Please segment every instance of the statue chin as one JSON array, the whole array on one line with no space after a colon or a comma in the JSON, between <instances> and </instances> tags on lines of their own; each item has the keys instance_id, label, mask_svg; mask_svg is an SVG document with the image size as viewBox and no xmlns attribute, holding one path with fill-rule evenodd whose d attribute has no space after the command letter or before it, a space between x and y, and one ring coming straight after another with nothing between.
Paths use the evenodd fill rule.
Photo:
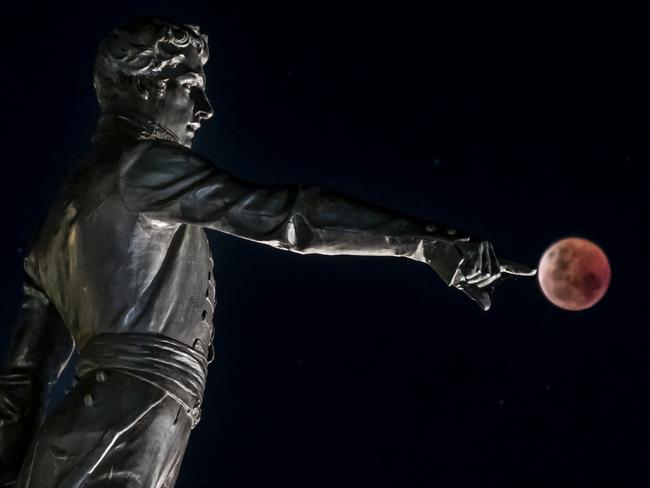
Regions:
<instances>
[{"instance_id":1,"label":"statue chin","mask_svg":"<svg viewBox=\"0 0 650 488\"><path fill-rule=\"evenodd\" d=\"M191 147L192 145L193 140L194 136L195 135L193 131L192 132L188 131L188 133L182 138L181 139L183 143L186 147Z\"/></svg>"}]
</instances>

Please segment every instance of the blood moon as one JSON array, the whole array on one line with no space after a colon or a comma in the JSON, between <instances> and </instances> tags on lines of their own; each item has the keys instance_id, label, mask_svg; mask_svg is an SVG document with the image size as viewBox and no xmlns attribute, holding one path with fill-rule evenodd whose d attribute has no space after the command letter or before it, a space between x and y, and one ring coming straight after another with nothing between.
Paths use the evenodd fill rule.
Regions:
<instances>
[{"instance_id":1,"label":"blood moon","mask_svg":"<svg viewBox=\"0 0 650 488\"><path fill-rule=\"evenodd\" d=\"M576 237L568 237L560 240L551 245L543 254L538 267L538 278L543 294L555 305L565 310L576 311L587 309L596 304L604 295L608 289L611 277L611 270L607 257L601 248L589 240Z\"/></svg>"}]
</instances>

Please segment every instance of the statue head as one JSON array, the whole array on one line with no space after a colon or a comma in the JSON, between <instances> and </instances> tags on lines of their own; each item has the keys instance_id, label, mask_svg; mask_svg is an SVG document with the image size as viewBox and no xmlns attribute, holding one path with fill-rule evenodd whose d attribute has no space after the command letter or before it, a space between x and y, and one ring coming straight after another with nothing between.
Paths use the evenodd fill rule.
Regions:
<instances>
[{"instance_id":1,"label":"statue head","mask_svg":"<svg viewBox=\"0 0 650 488\"><path fill-rule=\"evenodd\" d=\"M137 19L114 30L100 43L94 69L94 84L99 104L103 112L124 113L136 113L162 126L171 133L183 144L189 147L194 134L203 120L211 118L213 111L205 92L206 80L203 66L207 61L209 53L206 35L200 33L197 26L180 24L171 20L157 17L146 17Z\"/></svg>"}]
</instances>

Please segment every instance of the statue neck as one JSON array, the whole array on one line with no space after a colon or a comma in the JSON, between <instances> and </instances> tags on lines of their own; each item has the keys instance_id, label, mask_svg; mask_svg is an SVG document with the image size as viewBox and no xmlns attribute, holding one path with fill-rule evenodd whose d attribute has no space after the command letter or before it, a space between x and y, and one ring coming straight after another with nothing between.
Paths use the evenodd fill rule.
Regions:
<instances>
[{"instance_id":1,"label":"statue neck","mask_svg":"<svg viewBox=\"0 0 650 488\"><path fill-rule=\"evenodd\" d=\"M163 140L183 144L173 132L162 125L152 120L145 115L138 112L121 109L119 110L109 110L103 113L100 118L96 132L93 137L93 141L99 138L109 136L114 136L137 139L138 140Z\"/></svg>"}]
</instances>

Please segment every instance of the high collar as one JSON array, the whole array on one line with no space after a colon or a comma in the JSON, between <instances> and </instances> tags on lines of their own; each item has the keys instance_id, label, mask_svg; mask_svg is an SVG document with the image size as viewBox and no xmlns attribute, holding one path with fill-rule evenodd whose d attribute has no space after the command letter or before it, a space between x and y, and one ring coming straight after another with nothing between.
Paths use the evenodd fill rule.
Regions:
<instances>
[{"instance_id":1,"label":"high collar","mask_svg":"<svg viewBox=\"0 0 650 488\"><path fill-rule=\"evenodd\" d=\"M100 139L110 137L114 137L139 140L164 140L176 143L182 145L178 137L171 131L162 125L148 118L141 113L122 110L118 111L108 111L102 114L99 120L97 129L92 139L93 143Z\"/></svg>"}]
</instances>

